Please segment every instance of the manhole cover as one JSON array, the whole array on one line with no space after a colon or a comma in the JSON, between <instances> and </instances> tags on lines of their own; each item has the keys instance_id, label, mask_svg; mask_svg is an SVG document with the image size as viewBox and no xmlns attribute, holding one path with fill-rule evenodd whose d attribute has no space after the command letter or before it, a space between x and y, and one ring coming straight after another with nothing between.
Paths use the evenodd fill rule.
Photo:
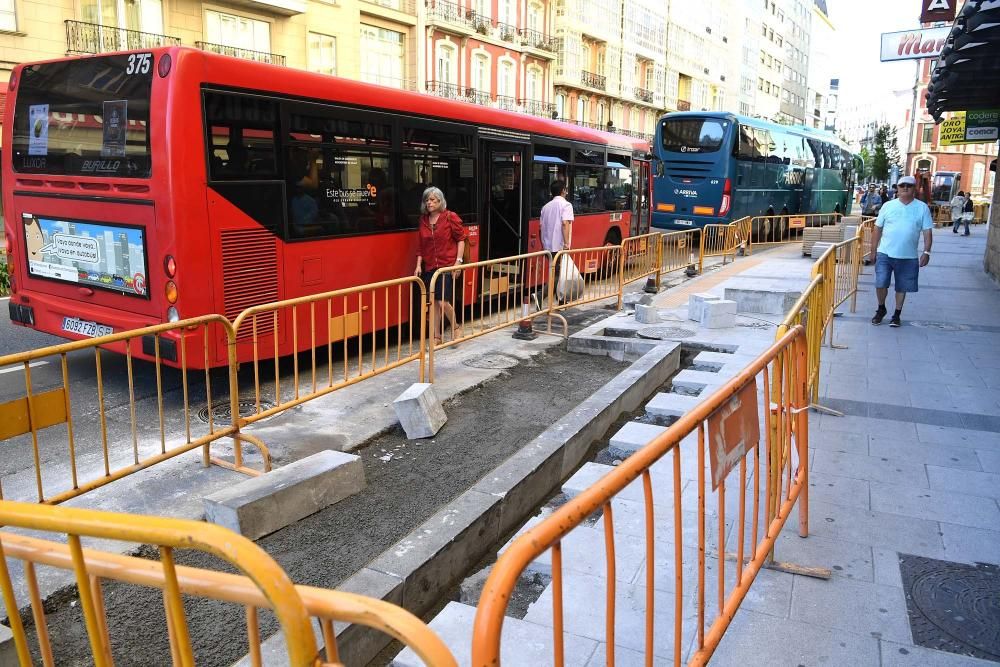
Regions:
<instances>
[{"instance_id":1,"label":"manhole cover","mask_svg":"<svg viewBox=\"0 0 1000 667\"><path fill-rule=\"evenodd\" d=\"M500 353L488 353L467 359L462 362L464 366L481 369L506 369L515 367L520 362L517 358L512 356Z\"/></svg>"},{"instance_id":2,"label":"manhole cover","mask_svg":"<svg viewBox=\"0 0 1000 667\"><path fill-rule=\"evenodd\" d=\"M913 320L909 322L909 324L916 327L946 331L965 331L970 330L968 326L960 324L956 324L945 322L938 322Z\"/></svg>"},{"instance_id":3,"label":"manhole cover","mask_svg":"<svg viewBox=\"0 0 1000 667\"><path fill-rule=\"evenodd\" d=\"M216 424L232 424L231 406L227 399L220 399L220 401L212 405L212 421ZM239 411L241 417L248 417L258 413L257 401L250 399L239 401ZM198 419L205 423L209 423L209 409L207 406L200 409L198 413ZM265 400L260 400L260 411L265 411L275 407L273 403Z\"/></svg>"},{"instance_id":4,"label":"manhole cover","mask_svg":"<svg viewBox=\"0 0 1000 667\"><path fill-rule=\"evenodd\" d=\"M677 327L647 327L639 329L637 333L639 337L650 339L665 340L687 338L695 335L695 331Z\"/></svg>"},{"instance_id":5,"label":"manhole cover","mask_svg":"<svg viewBox=\"0 0 1000 667\"><path fill-rule=\"evenodd\" d=\"M914 643L921 646L1000 662L1000 567L988 564L971 565L901 554L900 567Z\"/></svg>"}]
</instances>

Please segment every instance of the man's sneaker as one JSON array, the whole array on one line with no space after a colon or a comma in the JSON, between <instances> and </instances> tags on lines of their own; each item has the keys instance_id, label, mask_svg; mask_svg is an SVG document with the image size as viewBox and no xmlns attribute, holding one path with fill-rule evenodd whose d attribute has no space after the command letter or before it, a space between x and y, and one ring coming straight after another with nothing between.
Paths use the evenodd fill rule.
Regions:
<instances>
[{"instance_id":1,"label":"man's sneaker","mask_svg":"<svg viewBox=\"0 0 1000 667\"><path fill-rule=\"evenodd\" d=\"M871 320L872 325L880 325L887 313L887 309L883 306L879 306L877 309L875 314Z\"/></svg>"},{"instance_id":2,"label":"man's sneaker","mask_svg":"<svg viewBox=\"0 0 1000 667\"><path fill-rule=\"evenodd\" d=\"M894 314L890 320L889 327L901 327L901 321L899 316Z\"/></svg>"}]
</instances>

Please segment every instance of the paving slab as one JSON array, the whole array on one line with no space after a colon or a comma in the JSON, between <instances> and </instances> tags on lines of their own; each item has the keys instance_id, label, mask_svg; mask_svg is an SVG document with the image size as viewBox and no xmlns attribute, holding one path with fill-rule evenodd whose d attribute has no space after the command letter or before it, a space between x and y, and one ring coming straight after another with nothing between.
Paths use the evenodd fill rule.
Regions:
<instances>
[{"instance_id":1,"label":"paving slab","mask_svg":"<svg viewBox=\"0 0 1000 667\"><path fill-rule=\"evenodd\" d=\"M945 652L908 644L903 644L884 640L879 642L880 646L881 667L965 667L988 666L995 667L996 662Z\"/></svg>"},{"instance_id":2,"label":"paving slab","mask_svg":"<svg viewBox=\"0 0 1000 667\"><path fill-rule=\"evenodd\" d=\"M818 451L813 469L817 476L823 473L832 473L839 476L845 476L877 483L903 484L918 487L928 488L927 474L924 465L910 462L904 459L895 459L842 452L828 451Z\"/></svg>"},{"instance_id":3,"label":"paving slab","mask_svg":"<svg viewBox=\"0 0 1000 667\"><path fill-rule=\"evenodd\" d=\"M906 604L902 589L863 581L842 579L827 581L805 577L797 577L793 591L791 619L840 629L860 635L875 636L910 644L912 640L906 612Z\"/></svg>"},{"instance_id":4,"label":"paving slab","mask_svg":"<svg viewBox=\"0 0 1000 667\"><path fill-rule=\"evenodd\" d=\"M965 470L983 471L980 459L975 450L965 447L960 447L938 444L931 444L887 438L883 436L869 436L869 454L873 457L908 461L914 463L934 465Z\"/></svg>"},{"instance_id":5,"label":"paving slab","mask_svg":"<svg viewBox=\"0 0 1000 667\"><path fill-rule=\"evenodd\" d=\"M1000 474L988 472L977 472L932 465L926 466L931 488L937 490L954 491L974 495L1000 499Z\"/></svg>"},{"instance_id":6,"label":"paving slab","mask_svg":"<svg viewBox=\"0 0 1000 667\"><path fill-rule=\"evenodd\" d=\"M947 560L971 563L984 562L1000 565L1000 526L994 526L990 528L978 528L946 522L940 522L940 528Z\"/></svg>"},{"instance_id":7,"label":"paving slab","mask_svg":"<svg viewBox=\"0 0 1000 667\"><path fill-rule=\"evenodd\" d=\"M1000 525L1000 508L994 500L978 496L954 492L881 483L872 486L871 493L872 509L876 511L936 521L943 521L981 528L994 528Z\"/></svg>"}]
</instances>

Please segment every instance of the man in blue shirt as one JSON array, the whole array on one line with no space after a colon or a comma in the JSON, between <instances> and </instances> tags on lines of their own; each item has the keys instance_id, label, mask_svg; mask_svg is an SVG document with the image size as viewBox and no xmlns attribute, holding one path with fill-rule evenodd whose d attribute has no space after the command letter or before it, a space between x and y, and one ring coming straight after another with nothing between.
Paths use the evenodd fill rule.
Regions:
<instances>
[{"instance_id":1,"label":"man in blue shirt","mask_svg":"<svg viewBox=\"0 0 1000 667\"><path fill-rule=\"evenodd\" d=\"M928 264L931 253L933 224L928 206L922 201L915 199L915 179L911 176L902 176L897 183L898 197L883 204L876 220L872 240L872 258L875 262L875 283L878 306L872 321L873 325L880 325L887 313L885 305L890 280L894 275L895 295L895 311L890 321L890 327L899 327L901 311L907 292L918 292L918 270ZM918 241L923 236L923 253L918 253Z\"/></svg>"}]
</instances>

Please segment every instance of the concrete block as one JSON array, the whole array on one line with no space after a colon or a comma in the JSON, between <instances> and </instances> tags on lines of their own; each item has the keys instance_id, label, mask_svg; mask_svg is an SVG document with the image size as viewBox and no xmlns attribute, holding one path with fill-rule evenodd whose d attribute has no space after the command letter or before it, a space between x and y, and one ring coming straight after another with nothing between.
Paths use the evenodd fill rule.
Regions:
<instances>
[{"instance_id":1,"label":"concrete block","mask_svg":"<svg viewBox=\"0 0 1000 667\"><path fill-rule=\"evenodd\" d=\"M623 295L623 305L626 309L630 307L634 307L638 305L651 305L653 300L654 295L642 292L631 292Z\"/></svg>"},{"instance_id":2,"label":"concrete block","mask_svg":"<svg viewBox=\"0 0 1000 667\"><path fill-rule=\"evenodd\" d=\"M647 324L653 324L661 322L658 311L655 307L649 305L637 304L635 308L635 318L637 322Z\"/></svg>"},{"instance_id":3,"label":"concrete block","mask_svg":"<svg viewBox=\"0 0 1000 667\"><path fill-rule=\"evenodd\" d=\"M393 406L408 439L414 439L432 437L441 429L448 419L431 383L414 383L394 401Z\"/></svg>"},{"instance_id":4,"label":"concrete block","mask_svg":"<svg viewBox=\"0 0 1000 667\"><path fill-rule=\"evenodd\" d=\"M366 484L362 462L358 456L330 450L324 450L266 474L246 480L203 498L206 520L224 526L253 540L276 531L364 489Z\"/></svg>"},{"instance_id":5,"label":"concrete block","mask_svg":"<svg viewBox=\"0 0 1000 667\"><path fill-rule=\"evenodd\" d=\"M703 306L700 322L701 327L713 329L730 328L735 327L735 321L737 310L737 303L731 300L707 301Z\"/></svg>"},{"instance_id":6,"label":"concrete block","mask_svg":"<svg viewBox=\"0 0 1000 667\"><path fill-rule=\"evenodd\" d=\"M670 417L680 417L697 405L703 401L698 397L692 397L674 393L657 393L646 405L646 412L655 415Z\"/></svg>"},{"instance_id":7,"label":"concrete block","mask_svg":"<svg viewBox=\"0 0 1000 667\"><path fill-rule=\"evenodd\" d=\"M688 309L688 319L701 322L701 316L703 307L706 302L717 301L721 299L719 296L707 293L697 293L689 296Z\"/></svg>"},{"instance_id":8,"label":"concrete block","mask_svg":"<svg viewBox=\"0 0 1000 667\"><path fill-rule=\"evenodd\" d=\"M610 439L609 450L613 455L624 458L637 451L663 432L667 430L665 427L637 422L628 422Z\"/></svg>"},{"instance_id":9,"label":"concrete block","mask_svg":"<svg viewBox=\"0 0 1000 667\"><path fill-rule=\"evenodd\" d=\"M698 371L685 369L671 379L672 388L675 393L691 396L699 396L703 398L730 379L729 373Z\"/></svg>"},{"instance_id":10,"label":"concrete block","mask_svg":"<svg viewBox=\"0 0 1000 667\"><path fill-rule=\"evenodd\" d=\"M731 300L737 302L737 312L783 315L787 313L801 295L801 289L785 287L775 281L755 279L740 280L736 285L724 289L725 300Z\"/></svg>"},{"instance_id":11,"label":"concrete block","mask_svg":"<svg viewBox=\"0 0 1000 667\"><path fill-rule=\"evenodd\" d=\"M18 661L14 641L13 632L6 626L0 624L0 667L17 667Z\"/></svg>"},{"instance_id":12,"label":"concrete block","mask_svg":"<svg viewBox=\"0 0 1000 667\"><path fill-rule=\"evenodd\" d=\"M826 242L818 242L813 245L811 251L811 257L815 259L819 259L827 250L835 244Z\"/></svg>"}]
</instances>

